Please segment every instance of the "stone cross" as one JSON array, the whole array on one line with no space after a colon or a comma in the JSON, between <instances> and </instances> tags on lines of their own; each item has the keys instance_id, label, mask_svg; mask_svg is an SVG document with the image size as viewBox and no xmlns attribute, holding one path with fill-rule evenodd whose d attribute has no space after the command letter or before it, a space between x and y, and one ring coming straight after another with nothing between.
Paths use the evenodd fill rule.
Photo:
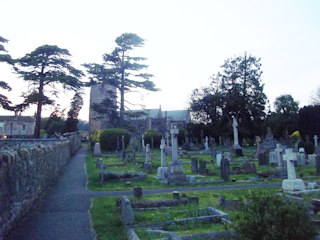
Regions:
<instances>
[{"instance_id":1,"label":"stone cross","mask_svg":"<svg viewBox=\"0 0 320 240\"><path fill-rule=\"evenodd\" d=\"M208 139L209 141L208 136L206 136L205 139L205 149L207 150L208 149L209 151L209 148L208 145L209 147L208 143Z\"/></svg>"},{"instance_id":2,"label":"stone cross","mask_svg":"<svg viewBox=\"0 0 320 240\"><path fill-rule=\"evenodd\" d=\"M238 136L238 131L237 129L238 125L237 121L235 117L233 117L233 125L232 123L233 128L234 140L234 144L235 146L239 145Z\"/></svg>"},{"instance_id":3,"label":"stone cross","mask_svg":"<svg viewBox=\"0 0 320 240\"><path fill-rule=\"evenodd\" d=\"M298 160L297 159L297 155L292 152L292 149L286 149L285 152L284 156L283 154L283 159L287 161L287 169L288 179L291 180L295 180L296 178L296 174L294 165L294 161Z\"/></svg>"},{"instance_id":4,"label":"stone cross","mask_svg":"<svg viewBox=\"0 0 320 240\"><path fill-rule=\"evenodd\" d=\"M276 144L276 149L275 151L277 155L278 165L278 167L283 167L283 161L281 155L282 150L281 145L282 144Z\"/></svg>"},{"instance_id":5,"label":"stone cross","mask_svg":"<svg viewBox=\"0 0 320 240\"><path fill-rule=\"evenodd\" d=\"M170 139L169 141L170 137L170 133L168 131L165 133L166 141L166 145L169 146L170 146Z\"/></svg>"},{"instance_id":6,"label":"stone cross","mask_svg":"<svg viewBox=\"0 0 320 240\"><path fill-rule=\"evenodd\" d=\"M142 140L141 138L142 142L142 148L145 147L144 138L144 134L142 134Z\"/></svg>"},{"instance_id":7,"label":"stone cross","mask_svg":"<svg viewBox=\"0 0 320 240\"><path fill-rule=\"evenodd\" d=\"M318 136L316 135L315 134L313 140L314 138L314 147L317 147L318 145Z\"/></svg>"},{"instance_id":8,"label":"stone cross","mask_svg":"<svg viewBox=\"0 0 320 240\"><path fill-rule=\"evenodd\" d=\"M150 144L146 144L146 162L145 160L146 163L150 162Z\"/></svg>"},{"instance_id":9,"label":"stone cross","mask_svg":"<svg viewBox=\"0 0 320 240\"><path fill-rule=\"evenodd\" d=\"M165 159L166 161L165 156L165 151L166 147L165 140L162 136L160 148L161 154L161 167L165 167Z\"/></svg>"},{"instance_id":10,"label":"stone cross","mask_svg":"<svg viewBox=\"0 0 320 240\"><path fill-rule=\"evenodd\" d=\"M179 162L178 159L178 137L177 139L179 132L179 128L178 130L176 126L174 126L172 130L171 128L170 134L171 132L172 150L172 162Z\"/></svg>"}]
</instances>

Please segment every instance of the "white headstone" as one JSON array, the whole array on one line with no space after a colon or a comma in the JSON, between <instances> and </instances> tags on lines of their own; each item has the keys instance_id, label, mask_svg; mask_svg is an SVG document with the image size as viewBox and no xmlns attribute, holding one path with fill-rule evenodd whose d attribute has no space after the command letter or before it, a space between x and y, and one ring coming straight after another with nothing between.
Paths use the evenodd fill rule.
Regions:
<instances>
[{"instance_id":1,"label":"white headstone","mask_svg":"<svg viewBox=\"0 0 320 240\"><path fill-rule=\"evenodd\" d=\"M305 149L302 147L300 148L299 149L299 153L305 153Z\"/></svg>"},{"instance_id":2,"label":"white headstone","mask_svg":"<svg viewBox=\"0 0 320 240\"><path fill-rule=\"evenodd\" d=\"M166 163L165 162L166 159L165 158L166 156L165 155L166 143L165 145L165 140L162 136L160 148L161 154L161 167L165 167Z\"/></svg>"},{"instance_id":3,"label":"white headstone","mask_svg":"<svg viewBox=\"0 0 320 240\"><path fill-rule=\"evenodd\" d=\"M220 167L222 158L222 154L220 153L219 152L216 156L216 162L218 167Z\"/></svg>"},{"instance_id":4,"label":"white headstone","mask_svg":"<svg viewBox=\"0 0 320 240\"><path fill-rule=\"evenodd\" d=\"M276 150L275 151L277 156L278 166L278 167L282 167L284 166L283 164L283 160L281 154L283 150L281 147L281 144L277 144L276 146Z\"/></svg>"},{"instance_id":5,"label":"white headstone","mask_svg":"<svg viewBox=\"0 0 320 240\"><path fill-rule=\"evenodd\" d=\"M145 160L146 164L148 162L150 162L150 144L146 144L146 162Z\"/></svg>"},{"instance_id":6,"label":"white headstone","mask_svg":"<svg viewBox=\"0 0 320 240\"><path fill-rule=\"evenodd\" d=\"M237 146L239 145L238 135L238 131L237 129L238 125L237 121L235 117L233 117L233 125L232 123L233 128L234 140L234 145Z\"/></svg>"},{"instance_id":7,"label":"white headstone","mask_svg":"<svg viewBox=\"0 0 320 240\"><path fill-rule=\"evenodd\" d=\"M142 134L142 148L145 147L144 138L144 134Z\"/></svg>"},{"instance_id":8,"label":"white headstone","mask_svg":"<svg viewBox=\"0 0 320 240\"><path fill-rule=\"evenodd\" d=\"M285 151L285 155L283 157L287 162L287 169L288 179L291 180L295 180L296 178L296 174L294 165L294 161L298 160L296 154L292 153L292 149L286 149Z\"/></svg>"},{"instance_id":9,"label":"white headstone","mask_svg":"<svg viewBox=\"0 0 320 240\"><path fill-rule=\"evenodd\" d=\"M315 134L313 140L314 138L314 146L317 147L318 145L318 136L316 135Z\"/></svg>"},{"instance_id":10,"label":"white headstone","mask_svg":"<svg viewBox=\"0 0 320 240\"><path fill-rule=\"evenodd\" d=\"M93 155L93 157L101 157L102 156L101 153L100 143L96 142L98 143L95 143Z\"/></svg>"},{"instance_id":11,"label":"white headstone","mask_svg":"<svg viewBox=\"0 0 320 240\"><path fill-rule=\"evenodd\" d=\"M282 189L285 191L302 191L306 189L303 180L299 179L296 178L296 174L294 166L294 162L297 159L296 154L292 153L292 149L286 149L285 151L285 155L283 155L283 159L287 161L287 169L288 179L284 179L282 182Z\"/></svg>"},{"instance_id":12,"label":"white headstone","mask_svg":"<svg viewBox=\"0 0 320 240\"><path fill-rule=\"evenodd\" d=\"M178 130L176 126L174 126L174 128L170 130L172 141L172 162L178 162L178 137L177 139L179 132L179 128Z\"/></svg>"}]
</instances>

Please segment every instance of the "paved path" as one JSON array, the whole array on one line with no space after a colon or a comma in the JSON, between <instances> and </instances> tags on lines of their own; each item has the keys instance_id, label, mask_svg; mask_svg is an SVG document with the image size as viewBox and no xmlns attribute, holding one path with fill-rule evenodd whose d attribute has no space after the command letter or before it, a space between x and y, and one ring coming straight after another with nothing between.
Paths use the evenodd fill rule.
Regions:
<instances>
[{"instance_id":1,"label":"paved path","mask_svg":"<svg viewBox=\"0 0 320 240\"><path fill-rule=\"evenodd\" d=\"M17 240L87 240L94 239L94 234L91 230L90 225L89 211L90 203L90 195L86 189L86 175L84 169L84 161L87 147L82 147L72 159L65 169L64 173L51 193L47 196L41 209L31 215L21 228L15 230L15 236L12 236L8 239Z\"/></svg>"},{"instance_id":2,"label":"paved path","mask_svg":"<svg viewBox=\"0 0 320 240\"><path fill-rule=\"evenodd\" d=\"M78 152L70 161L65 170L64 173L53 190L43 201L43 205L38 211L34 212L22 226L15 230L14 234L8 238L11 240L86 240L94 239L94 234L91 228L90 223L89 210L92 197L107 196L111 196L132 195L133 191L100 192L90 191L86 189L86 177L84 164L87 147L83 146ZM181 191L192 191L215 190L250 188L255 187L259 188L266 187L278 187L282 184L250 184L246 185L207 186L201 187L174 188L143 190L143 194L150 194L171 192L178 188Z\"/></svg>"}]
</instances>

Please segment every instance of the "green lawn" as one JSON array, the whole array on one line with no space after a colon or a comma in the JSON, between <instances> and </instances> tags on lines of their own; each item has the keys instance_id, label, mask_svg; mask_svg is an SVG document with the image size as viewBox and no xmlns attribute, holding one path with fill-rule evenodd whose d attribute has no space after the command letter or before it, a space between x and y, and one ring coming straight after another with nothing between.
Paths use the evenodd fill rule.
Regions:
<instances>
[{"instance_id":1,"label":"green lawn","mask_svg":"<svg viewBox=\"0 0 320 240\"><path fill-rule=\"evenodd\" d=\"M188 197L193 197L197 196L199 199L199 206L190 205L174 207L175 208L162 208L158 210L142 212L135 212L135 219L136 223L141 223L163 221L188 217L196 215L198 208L215 207L229 214L229 218L232 222L236 211L219 207L218 196L225 196L227 200L237 200L246 194L250 191L265 191L276 192L279 188L272 188L256 189L252 189L219 190L215 191L202 191L186 192ZM126 239L126 234L124 229L121 224L120 217L115 206L117 197L99 197L93 199L90 211L93 227L96 233L97 240L119 240ZM175 232L180 235L187 235L191 234L215 231L220 231L225 229L224 224L188 224L184 226L168 226L166 230ZM163 194L143 195L142 200L155 200L172 199L172 193ZM150 239L154 239L166 236L163 235L156 235L152 237L145 233L145 229L141 229L136 231L141 240ZM132 196L128 197L132 201L138 200Z\"/></svg>"}]
</instances>

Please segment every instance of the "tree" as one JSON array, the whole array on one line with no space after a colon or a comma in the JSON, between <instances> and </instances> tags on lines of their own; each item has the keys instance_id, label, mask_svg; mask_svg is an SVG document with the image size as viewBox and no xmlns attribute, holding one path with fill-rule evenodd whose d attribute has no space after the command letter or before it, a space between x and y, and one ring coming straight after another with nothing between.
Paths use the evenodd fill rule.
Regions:
<instances>
[{"instance_id":1,"label":"tree","mask_svg":"<svg viewBox=\"0 0 320 240\"><path fill-rule=\"evenodd\" d=\"M223 135L220 129L227 127L230 135L232 134L230 126L232 117L236 117L239 124L239 136L245 137L253 139L255 135L259 134L261 130L262 121L265 116L265 106L267 98L263 91L264 86L261 81L261 65L260 60L250 55L244 54L245 55L227 59L221 67L222 71L211 77L212 81L210 87L200 90L196 89L192 94L190 108L195 117L199 117L200 123L210 124L216 127L219 135Z\"/></svg>"},{"instance_id":2,"label":"tree","mask_svg":"<svg viewBox=\"0 0 320 240\"><path fill-rule=\"evenodd\" d=\"M236 215L235 223L233 225L235 231L237 232L239 239L244 240L289 240L293 239L306 240L312 239L316 233L307 213L307 210L305 206L294 201L288 203L285 201L283 196L263 192L251 192L242 202L240 210Z\"/></svg>"},{"instance_id":3,"label":"tree","mask_svg":"<svg viewBox=\"0 0 320 240\"><path fill-rule=\"evenodd\" d=\"M83 99L80 92L76 92L71 102L71 106L70 109L67 114L68 116L65 125L65 132L74 132L78 131L78 126L77 128L78 120L78 116L81 109L83 105Z\"/></svg>"},{"instance_id":4,"label":"tree","mask_svg":"<svg viewBox=\"0 0 320 240\"><path fill-rule=\"evenodd\" d=\"M299 110L299 117L298 121L299 131L301 135L302 138L306 140L306 138L307 134L311 139L314 135L320 136L320 105L317 105L313 106L306 106Z\"/></svg>"},{"instance_id":5,"label":"tree","mask_svg":"<svg viewBox=\"0 0 320 240\"><path fill-rule=\"evenodd\" d=\"M64 109L60 111L60 107L61 106L57 105L54 110L50 115L50 116L46 121L45 126L44 124L44 129L49 136L51 136L55 134L56 133L63 133L65 128L65 123L64 119L65 113L64 115L65 110L66 109Z\"/></svg>"},{"instance_id":6,"label":"tree","mask_svg":"<svg viewBox=\"0 0 320 240\"><path fill-rule=\"evenodd\" d=\"M129 55L130 51L138 47L142 47L145 41L137 35L132 33L125 33L115 39L117 46L110 54L105 54L103 57L104 61L104 65L94 64L87 64L85 65L89 71L95 77L91 79L91 84L104 82L114 86L120 91L120 126L124 126L125 104L125 93L132 91L133 89L140 88L151 91L156 91L158 90L150 79L153 75L140 72L149 66L139 63L146 60L146 58L140 57L134 57Z\"/></svg>"},{"instance_id":7,"label":"tree","mask_svg":"<svg viewBox=\"0 0 320 240\"><path fill-rule=\"evenodd\" d=\"M293 97L289 94L285 94L287 95L281 95L277 97L274 103L275 112L271 112L266 119L266 126L271 128L272 131L276 138L278 138L278 139L284 135L287 130L289 134L291 134L298 129L298 119L299 103L293 99Z\"/></svg>"},{"instance_id":8,"label":"tree","mask_svg":"<svg viewBox=\"0 0 320 240\"><path fill-rule=\"evenodd\" d=\"M311 101L313 105L320 105L320 88L318 85L318 87L314 95L314 96L311 97Z\"/></svg>"},{"instance_id":9,"label":"tree","mask_svg":"<svg viewBox=\"0 0 320 240\"><path fill-rule=\"evenodd\" d=\"M83 85L79 79L84 75L81 71L71 66L71 61L67 58L71 56L67 49L62 49L57 46L49 45L44 45L37 48L32 52L17 60L19 67L16 72L26 81L30 82L29 94L26 94L26 98L32 94L37 105L36 122L34 133L34 138L39 138L40 136L41 116L43 104L49 100L47 93L48 89L57 98L58 92L56 89L57 85L61 85L66 90L71 90L78 91Z\"/></svg>"},{"instance_id":10,"label":"tree","mask_svg":"<svg viewBox=\"0 0 320 240\"><path fill-rule=\"evenodd\" d=\"M1 94L0 95L0 104L2 107L3 108L8 110L12 110L10 106L11 102L5 95ZM14 61L9 54L5 53L6 54L0 54L0 63L3 62L13 65L14 63ZM3 44L8 42L8 40L0 36L0 52L7 52L7 51L3 45ZM12 90L10 86L9 86L7 82L3 81L0 80L0 88L4 89L5 90L10 91Z\"/></svg>"}]
</instances>

